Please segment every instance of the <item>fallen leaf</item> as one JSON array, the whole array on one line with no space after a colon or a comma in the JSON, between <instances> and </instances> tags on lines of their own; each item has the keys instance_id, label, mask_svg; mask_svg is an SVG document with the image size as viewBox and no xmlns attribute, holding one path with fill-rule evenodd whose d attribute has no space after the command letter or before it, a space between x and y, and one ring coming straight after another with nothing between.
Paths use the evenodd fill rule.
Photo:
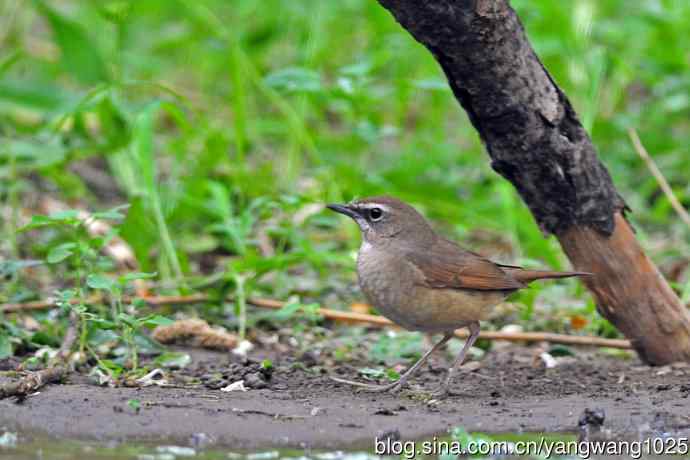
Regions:
<instances>
[{"instance_id":1,"label":"fallen leaf","mask_svg":"<svg viewBox=\"0 0 690 460\"><path fill-rule=\"evenodd\" d=\"M247 389L244 385L244 380L239 380L230 384L225 387L221 388L221 391L225 392L242 391L246 393Z\"/></svg>"},{"instance_id":2,"label":"fallen leaf","mask_svg":"<svg viewBox=\"0 0 690 460\"><path fill-rule=\"evenodd\" d=\"M580 330L584 328L588 323L588 319L581 315L574 315L569 318L571 319L570 320L571 326L573 330Z\"/></svg>"}]
</instances>

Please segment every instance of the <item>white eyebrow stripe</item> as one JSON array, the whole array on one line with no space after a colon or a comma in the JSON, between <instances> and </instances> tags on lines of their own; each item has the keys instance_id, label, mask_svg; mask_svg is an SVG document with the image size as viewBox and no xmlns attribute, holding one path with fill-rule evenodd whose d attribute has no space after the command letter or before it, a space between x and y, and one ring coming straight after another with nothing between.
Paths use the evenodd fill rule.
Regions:
<instances>
[{"instance_id":1,"label":"white eyebrow stripe","mask_svg":"<svg viewBox=\"0 0 690 460\"><path fill-rule=\"evenodd\" d=\"M390 212L390 207L384 204L377 203L373 202L367 202L369 203L356 204L357 207L362 209L366 209L379 208L385 211Z\"/></svg>"}]
</instances>

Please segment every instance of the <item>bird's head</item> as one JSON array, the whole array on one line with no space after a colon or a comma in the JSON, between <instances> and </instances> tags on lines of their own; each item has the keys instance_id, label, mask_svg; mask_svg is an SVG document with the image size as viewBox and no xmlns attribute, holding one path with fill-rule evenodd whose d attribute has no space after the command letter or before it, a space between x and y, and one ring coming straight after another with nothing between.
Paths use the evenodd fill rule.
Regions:
<instances>
[{"instance_id":1,"label":"bird's head","mask_svg":"<svg viewBox=\"0 0 690 460\"><path fill-rule=\"evenodd\" d=\"M434 232L424 217L411 206L395 198L386 196L379 196L359 199L346 204L328 204L327 207L332 210L351 217L360 228L364 241L372 245L397 243L406 244L414 244L423 247L425 242L433 242Z\"/></svg>"}]
</instances>

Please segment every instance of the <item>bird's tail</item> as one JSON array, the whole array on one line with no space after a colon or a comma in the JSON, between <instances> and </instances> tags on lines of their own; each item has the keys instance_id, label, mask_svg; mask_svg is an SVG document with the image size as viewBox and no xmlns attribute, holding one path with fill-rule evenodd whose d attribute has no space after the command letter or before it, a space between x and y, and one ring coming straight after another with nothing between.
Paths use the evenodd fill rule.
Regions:
<instances>
[{"instance_id":1,"label":"bird's tail","mask_svg":"<svg viewBox=\"0 0 690 460\"><path fill-rule=\"evenodd\" d=\"M593 273L583 272L567 271L561 272L542 270L514 269L506 269L514 279L523 283L529 283L536 280L545 279L552 279L565 278L579 276L593 276Z\"/></svg>"}]
</instances>

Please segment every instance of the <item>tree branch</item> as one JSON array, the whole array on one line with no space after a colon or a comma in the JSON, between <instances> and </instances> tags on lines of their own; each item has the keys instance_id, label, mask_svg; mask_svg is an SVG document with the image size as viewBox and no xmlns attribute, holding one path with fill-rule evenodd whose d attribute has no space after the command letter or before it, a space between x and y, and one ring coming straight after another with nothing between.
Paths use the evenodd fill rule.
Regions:
<instances>
[{"instance_id":1,"label":"tree branch","mask_svg":"<svg viewBox=\"0 0 690 460\"><path fill-rule=\"evenodd\" d=\"M690 358L690 316L653 264L643 252L623 214L628 209L613 185L610 175L598 158L594 147L567 98L548 73L531 47L518 16L505 0L378 0L414 38L429 49L441 66L456 98L465 110L485 145L494 169L513 184L544 232L555 234L576 269L596 273L584 281L595 296L598 310L628 337L643 360L656 365Z\"/></svg>"}]
</instances>

